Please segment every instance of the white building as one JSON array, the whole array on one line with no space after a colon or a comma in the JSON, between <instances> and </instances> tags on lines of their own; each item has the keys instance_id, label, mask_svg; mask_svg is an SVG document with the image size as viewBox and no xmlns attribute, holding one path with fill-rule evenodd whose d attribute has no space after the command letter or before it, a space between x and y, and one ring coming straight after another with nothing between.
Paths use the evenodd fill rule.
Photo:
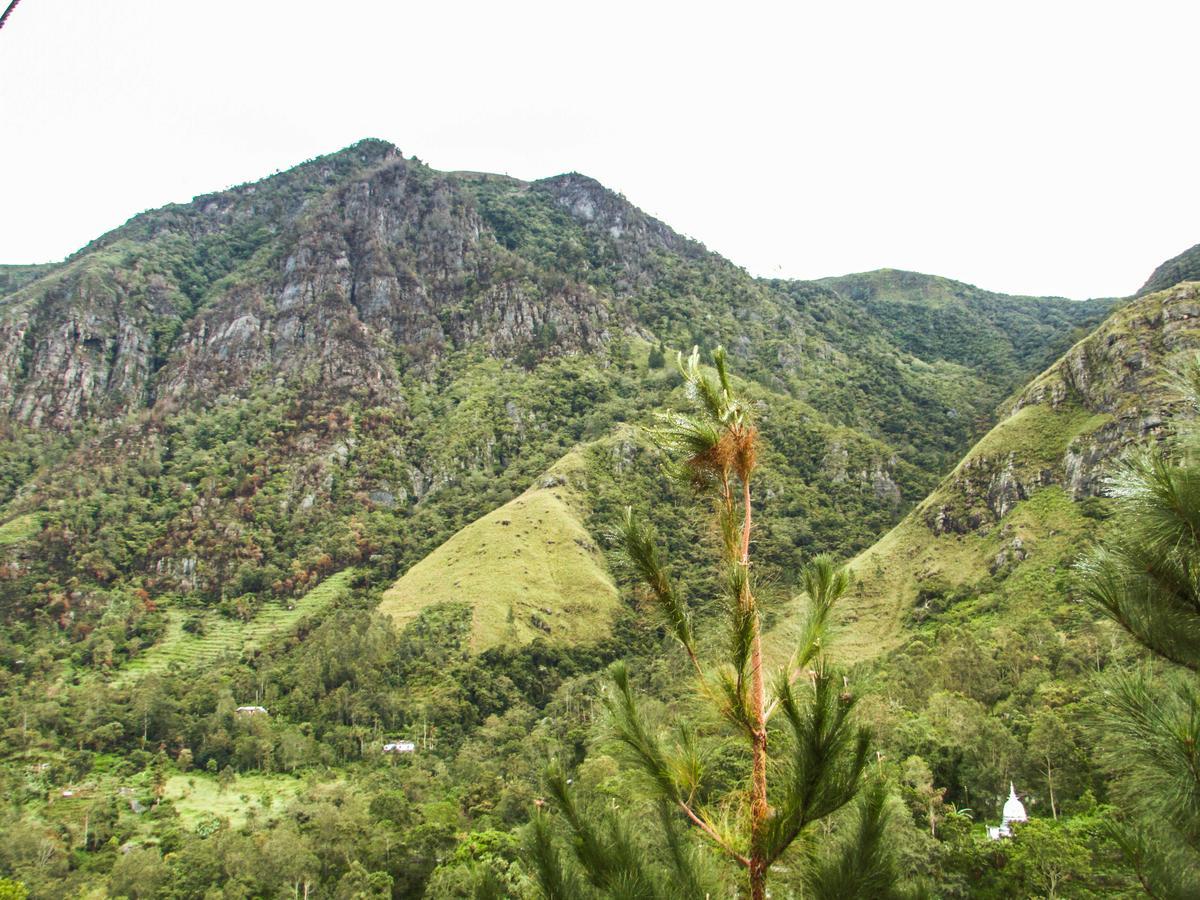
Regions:
<instances>
[{"instance_id":1,"label":"white building","mask_svg":"<svg viewBox=\"0 0 1200 900\"><path fill-rule=\"evenodd\" d=\"M1027 821L1027 814L1023 804L1016 795L1014 785L1010 781L1010 795L1004 805L1002 815L1002 824L998 827L988 827L988 837L993 840L1010 837L1011 833L1010 823Z\"/></svg>"},{"instance_id":2,"label":"white building","mask_svg":"<svg viewBox=\"0 0 1200 900\"><path fill-rule=\"evenodd\" d=\"M401 740L385 743L383 747L383 752L388 753L411 753L415 752L416 746L413 741Z\"/></svg>"},{"instance_id":3,"label":"white building","mask_svg":"<svg viewBox=\"0 0 1200 900\"><path fill-rule=\"evenodd\" d=\"M267 711L265 707L254 705L256 706L241 706L236 709L236 713L240 715L266 715Z\"/></svg>"}]
</instances>

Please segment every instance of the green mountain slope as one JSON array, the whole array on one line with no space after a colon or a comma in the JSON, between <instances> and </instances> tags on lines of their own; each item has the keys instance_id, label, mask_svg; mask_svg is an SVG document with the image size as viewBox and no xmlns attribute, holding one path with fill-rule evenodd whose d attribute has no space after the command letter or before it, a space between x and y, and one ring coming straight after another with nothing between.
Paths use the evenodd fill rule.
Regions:
<instances>
[{"instance_id":1,"label":"green mountain slope","mask_svg":"<svg viewBox=\"0 0 1200 900\"><path fill-rule=\"evenodd\" d=\"M780 573L814 545L844 553L863 548L931 489L990 419L1007 386L1036 372L1035 360L1096 314L1095 308L1054 299L1015 301L988 294L992 306L1018 305L1034 328L1023 346L992 358L976 348L952 358L916 344L906 315L863 319L861 303L821 284L759 280L577 173L528 182L477 173L439 173L382 141L365 141L262 181L141 214L57 266L9 273L0 317L0 519L36 515L41 528L13 552L12 580L0 584L0 608L11 621L41 618L87 642L115 597L141 608L180 593L202 604L257 608L301 596L315 578L366 562L376 580L399 576L462 527L512 499L569 449L664 405L673 389L671 370L650 368L650 348L728 345L768 406L799 417L779 446L793 500L779 503ZM115 642L134 652L145 641L131 621ZM944 300L918 297L906 305L914 322Z\"/></svg>"},{"instance_id":2,"label":"green mountain slope","mask_svg":"<svg viewBox=\"0 0 1200 900\"><path fill-rule=\"evenodd\" d=\"M247 620L233 619L216 614L174 609L167 611L164 633L154 645L117 673L115 684L128 685L143 675L171 670L196 672L224 659L239 660L245 654L255 652L270 642L286 636L305 618L320 616L328 607L348 594L356 573L351 568L330 576L288 605L277 605L262 610Z\"/></svg>"},{"instance_id":3,"label":"green mountain slope","mask_svg":"<svg viewBox=\"0 0 1200 900\"><path fill-rule=\"evenodd\" d=\"M929 362L944 361L963 365L980 380L974 387L983 390L997 404L1029 378L1030 371L1041 371L1071 345L1099 323L1115 304L1112 300L1069 301L998 294L946 278L896 270L885 269L818 281L855 305L903 350Z\"/></svg>"},{"instance_id":4,"label":"green mountain slope","mask_svg":"<svg viewBox=\"0 0 1200 900\"><path fill-rule=\"evenodd\" d=\"M1147 281L1138 291L1138 296L1166 289L1182 282L1200 280L1200 245L1196 245L1178 255L1164 262L1156 268Z\"/></svg>"},{"instance_id":5,"label":"green mountain slope","mask_svg":"<svg viewBox=\"0 0 1200 900\"><path fill-rule=\"evenodd\" d=\"M1200 350L1200 286L1192 283L1141 297L1119 310L1008 403L1000 422L969 452L949 476L890 533L853 560L858 582L849 612L855 624L855 656L870 656L895 645L906 629L938 615L969 615L973 607L952 613L949 607L964 598L987 594L989 605L1053 606L1067 590L1067 565L1101 526L1103 478L1123 452L1151 440L1168 426L1175 404L1163 381L1165 370L1180 355Z\"/></svg>"},{"instance_id":6,"label":"green mountain slope","mask_svg":"<svg viewBox=\"0 0 1200 900\"><path fill-rule=\"evenodd\" d=\"M583 477L583 458L577 451L563 458L523 494L468 525L410 569L384 594L378 609L403 628L429 606L461 602L471 608L470 647L475 653L499 645L520 645L536 638L559 644L590 644L607 635L620 603L600 549L584 526L583 496L574 483Z\"/></svg>"},{"instance_id":7,"label":"green mountain slope","mask_svg":"<svg viewBox=\"0 0 1200 900\"><path fill-rule=\"evenodd\" d=\"M1115 380L1118 358L1150 367L1164 352L1136 318L1029 386L964 464L953 467L996 420L998 403L1103 314L1105 304L996 295L928 276L883 272L813 283L757 279L583 175L526 182L482 173L440 173L382 141L365 141L268 179L142 214L57 265L0 271L0 712L13 726L0 734L0 780L12 801L1 824L0 872L28 880L33 896L100 896L112 871L166 872L174 896L204 896L215 883L248 897L306 888L269 882L283 859L322 871L316 894L350 896L391 879L393 896L449 895L482 847L519 879L515 834L533 809L546 759L562 759L595 783L621 780L597 737L596 679L613 658L636 656L665 704L680 692L669 653L603 536L627 504L655 523L680 585L701 618L720 596L689 492L662 477L655 449L628 429L681 402L673 351L728 345L764 438L754 560L767 597L786 598L800 565L822 550L860 559L850 652L891 664L929 637L923 661L885 684L879 720L903 737L945 659L945 688L994 704L997 697L959 675L998 668L969 644L956 658L930 635L939 625L974 627L1047 602L1069 543L1095 524L1097 475L1113 448L1158 427L1121 406L1143 385ZM929 755L939 783L985 811L1009 761L963 774L952 749L937 757L915 738L895 753ZM787 652L788 601L778 598L770 613L777 652ZM1166 298L1160 331L1183 335L1185 302ZM1083 629L1069 611L1052 622L1069 645ZM383 752L395 738L420 745L412 757ZM238 716L237 706L262 702L270 715Z\"/></svg>"}]
</instances>

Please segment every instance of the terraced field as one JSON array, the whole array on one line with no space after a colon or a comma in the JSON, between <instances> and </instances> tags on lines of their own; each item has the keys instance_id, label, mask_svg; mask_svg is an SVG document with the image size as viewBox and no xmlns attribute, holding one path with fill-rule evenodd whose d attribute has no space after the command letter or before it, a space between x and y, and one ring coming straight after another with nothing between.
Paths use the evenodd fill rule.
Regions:
<instances>
[{"instance_id":1,"label":"terraced field","mask_svg":"<svg viewBox=\"0 0 1200 900\"><path fill-rule=\"evenodd\" d=\"M250 774L237 775L229 788L222 789L217 779L196 772L170 777L165 786L164 799L172 801L184 826L193 831L199 824L215 819L227 820L234 829L245 824L248 813L254 809L283 808L306 786L302 779L284 775Z\"/></svg>"},{"instance_id":2,"label":"terraced field","mask_svg":"<svg viewBox=\"0 0 1200 900\"><path fill-rule=\"evenodd\" d=\"M299 599L289 608L279 605L270 605L247 623L231 620L214 612L202 614L202 633L196 634L184 631L184 622L196 614L190 610L170 610L166 633L160 641L130 662L115 677L116 684L125 684L149 673L168 671L176 667L191 669L230 657L237 658L249 651L262 648L270 641L288 633L306 616L317 613L345 595L357 572L352 567L330 576Z\"/></svg>"},{"instance_id":3,"label":"terraced field","mask_svg":"<svg viewBox=\"0 0 1200 900\"><path fill-rule=\"evenodd\" d=\"M34 536L41 526L41 521L37 514L31 513L14 518L0 525L0 549L20 542Z\"/></svg>"}]
</instances>

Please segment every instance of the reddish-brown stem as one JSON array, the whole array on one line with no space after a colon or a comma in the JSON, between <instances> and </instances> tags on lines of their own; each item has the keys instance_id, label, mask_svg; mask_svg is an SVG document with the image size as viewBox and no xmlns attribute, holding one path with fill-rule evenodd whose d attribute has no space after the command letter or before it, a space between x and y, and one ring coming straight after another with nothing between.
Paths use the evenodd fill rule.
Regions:
<instances>
[{"instance_id":1,"label":"reddish-brown stem","mask_svg":"<svg viewBox=\"0 0 1200 900\"><path fill-rule=\"evenodd\" d=\"M704 673L694 649L690 646L684 644L684 648L689 658L698 677L702 679L704 675Z\"/></svg>"},{"instance_id":2,"label":"reddish-brown stem","mask_svg":"<svg viewBox=\"0 0 1200 900\"><path fill-rule=\"evenodd\" d=\"M699 816L683 801L678 801L678 805L690 821L698 827L715 843L724 851L743 866L747 867L751 866L751 860L739 853L730 846L711 825Z\"/></svg>"},{"instance_id":3,"label":"reddish-brown stem","mask_svg":"<svg viewBox=\"0 0 1200 900\"><path fill-rule=\"evenodd\" d=\"M766 835L769 813L767 794L767 738L761 637L748 573L742 583L742 602L744 611L752 616L751 675L750 710L753 724L752 743L751 823L749 873L752 900L765 900L767 870L769 865ZM749 473L742 478L744 517L741 546L741 565L749 569L749 550L752 521L752 506Z\"/></svg>"},{"instance_id":4,"label":"reddish-brown stem","mask_svg":"<svg viewBox=\"0 0 1200 900\"><path fill-rule=\"evenodd\" d=\"M751 495L748 475L743 481L744 522L742 532L741 557L741 563L744 567L749 565L749 554L750 534L752 522Z\"/></svg>"}]
</instances>

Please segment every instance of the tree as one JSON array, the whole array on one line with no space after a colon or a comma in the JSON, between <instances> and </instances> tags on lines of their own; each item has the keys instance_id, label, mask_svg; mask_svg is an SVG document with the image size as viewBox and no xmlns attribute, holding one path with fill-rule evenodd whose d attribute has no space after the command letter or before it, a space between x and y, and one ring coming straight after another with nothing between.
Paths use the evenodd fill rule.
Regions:
<instances>
[{"instance_id":1,"label":"tree","mask_svg":"<svg viewBox=\"0 0 1200 900\"><path fill-rule=\"evenodd\" d=\"M152 788L154 796L154 806L158 805L165 794L167 783L169 779L169 761L165 752L160 750L154 758L150 768Z\"/></svg>"},{"instance_id":2,"label":"tree","mask_svg":"<svg viewBox=\"0 0 1200 900\"><path fill-rule=\"evenodd\" d=\"M1035 819L1015 826L1015 836L1006 848L1010 866L1021 881L1021 888L1035 890L1050 900L1059 896L1064 883L1072 880L1081 881L1086 879L1091 865L1091 856L1085 843L1076 834L1052 821Z\"/></svg>"},{"instance_id":3,"label":"tree","mask_svg":"<svg viewBox=\"0 0 1200 900\"><path fill-rule=\"evenodd\" d=\"M1052 816L1057 820L1059 811L1055 791L1055 777L1063 763L1070 760L1077 750L1074 739L1066 723L1056 710L1044 709L1035 713L1027 741L1027 755L1038 761L1041 774L1045 776Z\"/></svg>"},{"instance_id":4,"label":"tree","mask_svg":"<svg viewBox=\"0 0 1200 900\"><path fill-rule=\"evenodd\" d=\"M137 848L118 856L109 878L110 894L115 897L126 897L136 900L158 896L161 888L168 875L167 869L156 848Z\"/></svg>"},{"instance_id":5,"label":"tree","mask_svg":"<svg viewBox=\"0 0 1200 900\"><path fill-rule=\"evenodd\" d=\"M919 756L912 755L903 761L901 779L911 796L911 801L928 824L930 837L937 838L937 826L945 806L945 789L934 787L932 771L926 761Z\"/></svg>"},{"instance_id":6,"label":"tree","mask_svg":"<svg viewBox=\"0 0 1200 900\"><path fill-rule=\"evenodd\" d=\"M369 871L356 860L351 862L348 870L339 881L334 895L337 900L386 900L391 897L393 879L388 873L380 871Z\"/></svg>"},{"instance_id":7,"label":"tree","mask_svg":"<svg viewBox=\"0 0 1200 900\"><path fill-rule=\"evenodd\" d=\"M1184 429L1166 448L1146 450L1127 461L1109 485L1119 507L1109 539L1092 550L1078 565L1081 586L1088 601L1167 665L1160 675L1148 668L1120 674L1109 681L1099 718L1103 726L1108 760L1126 786L1128 798L1145 823L1141 833L1127 833L1121 838L1148 892L1181 895L1185 878L1196 887L1194 872L1200 867L1200 636L1200 443L1194 430ZM1200 410L1200 356L1196 356L1174 374L1173 383L1193 408Z\"/></svg>"},{"instance_id":8,"label":"tree","mask_svg":"<svg viewBox=\"0 0 1200 900\"><path fill-rule=\"evenodd\" d=\"M648 368L654 370L663 368L665 364L665 348L661 340L657 346L652 346L648 355Z\"/></svg>"},{"instance_id":9,"label":"tree","mask_svg":"<svg viewBox=\"0 0 1200 900\"><path fill-rule=\"evenodd\" d=\"M701 368L698 349L678 363L696 413L667 415L655 434L668 459L669 470L713 500L729 630L726 661L716 666L703 657L693 630L691 610L661 561L655 532L628 508L618 531L625 552L697 679L701 695L747 751L748 763L727 792L711 798L698 729L691 722L679 726L671 742L649 722L635 698L627 666L615 663L607 706L618 742L644 777L646 798L657 806L657 841L647 848L644 822L634 828L613 810L588 810L579 804L562 769L549 777L550 792L570 834L575 864L562 858L545 817L535 818L530 847L543 894L550 898L587 896L658 897L668 893L700 898L715 894L713 855L745 873L752 900L764 900L769 870L800 837L850 803L858 793L868 757L869 735L850 721L855 699L824 653L833 607L850 586L849 574L823 555L811 561L801 573L807 601L797 647L768 687L762 642L761 612L751 560L754 484L760 444L749 406L734 391L721 348L713 353L715 372ZM812 862L811 890L818 896L886 896L895 886L887 874L880 838L887 813L880 790L871 789L837 859ZM709 850L701 854L683 829L689 827Z\"/></svg>"}]
</instances>

